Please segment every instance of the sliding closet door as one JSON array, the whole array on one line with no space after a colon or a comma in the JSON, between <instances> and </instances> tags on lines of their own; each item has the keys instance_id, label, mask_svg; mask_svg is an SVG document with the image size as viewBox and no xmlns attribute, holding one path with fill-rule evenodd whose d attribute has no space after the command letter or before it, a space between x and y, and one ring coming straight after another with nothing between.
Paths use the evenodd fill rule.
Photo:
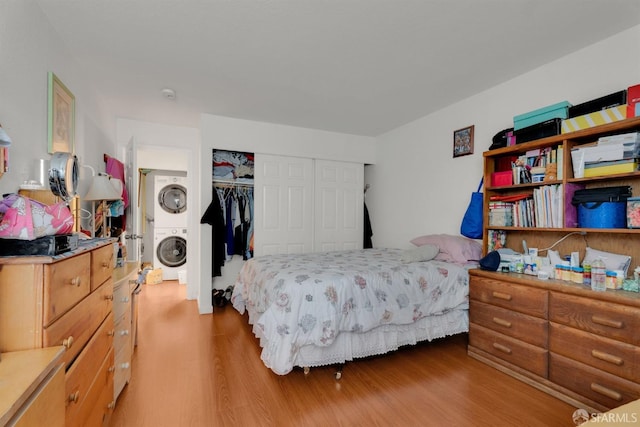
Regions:
<instances>
[{"instance_id":1,"label":"sliding closet door","mask_svg":"<svg viewBox=\"0 0 640 427\"><path fill-rule=\"evenodd\" d=\"M314 235L314 251L318 252L325 251L349 249L359 249L363 247L364 183L364 165L355 163L320 160L315 160L315 209L316 215Z\"/></svg>"},{"instance_id":2,"label":"sliding closet door","mask_svg":"<svg viewBox=\"0 0 640 427\"><path fill-rule=\"evenodd\" d=\"M255 210L254 255L260 255L282 253L295 253L312 252L313 246L313 159L260 154L256 153L255 158L255 176L254 199Z\"/></svg>"}]
</instances>

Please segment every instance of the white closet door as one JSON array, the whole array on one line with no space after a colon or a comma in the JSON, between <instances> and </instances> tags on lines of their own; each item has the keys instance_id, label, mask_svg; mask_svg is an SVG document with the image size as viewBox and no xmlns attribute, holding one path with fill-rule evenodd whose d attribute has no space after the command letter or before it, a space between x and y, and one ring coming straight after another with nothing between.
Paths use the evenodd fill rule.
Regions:
<instances>
[{"instance_id":1,"label":"white closet door","mask_svg":"<svg viewBox=\"0 0 640 427\"><path fill-rule=\"evenodd\" d=\"M254 230L254 256L281 253L296 253L311 252L313 248L313 159L269 155L256 153L255 157L254 204L255 211Z\"/></svg>"},{"instance_id":2,"label":"white closet door","mask_svg":"<svg viewBox=\"0 0 640 427\"><path fill-rule=\"evenodd\" d=\"M315 160L315 207L316 217L314 235L314 251L318 252L336 250L361 249L363 245L364 185L364 164L321 160Z\"/></svg>"}]
</instances>

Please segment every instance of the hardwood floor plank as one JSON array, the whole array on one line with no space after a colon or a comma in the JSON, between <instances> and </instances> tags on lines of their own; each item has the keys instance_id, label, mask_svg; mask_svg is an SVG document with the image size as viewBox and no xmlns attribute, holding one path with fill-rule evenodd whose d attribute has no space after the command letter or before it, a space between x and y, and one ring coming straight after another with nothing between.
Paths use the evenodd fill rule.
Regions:
<instances>
[{"instance_id":1,"label":"hardwood floor plank","mask_svg":"<svg viewBox=\"0 0 640 427\"><path fill-rule=\"evenodd\" d=\"M367 358L346 364L341 381L334 380L334 367L317 367L305 376L300 368L285 376L278 376L264 366L260 358L261 350L247 320L230 306L218 308L210 315L198 315L197 302L185 300L185 287L173 280L157 285L144 285L139 300L139 337L132 363L132 378L119 397L111 422L112 427L179 426L392 426L571 426L574 407L504 374L466 355L467 338L465 334L405 348L384 356Z\"/></svg>"}]
</instances>

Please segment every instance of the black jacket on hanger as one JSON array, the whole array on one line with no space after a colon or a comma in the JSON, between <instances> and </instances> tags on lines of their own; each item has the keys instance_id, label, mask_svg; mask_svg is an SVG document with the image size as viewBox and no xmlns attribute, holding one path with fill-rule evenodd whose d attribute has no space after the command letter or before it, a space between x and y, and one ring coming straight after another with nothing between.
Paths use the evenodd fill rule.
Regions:
<instances>
[{"instance_id":1,"label":"black jacket on hanger","mask_svg":"<svg viewBox=\"0 0 640 427\"><path fill-rule=\"evenodd\" d=\"M221 267L224 266L225 258L225 242L226 228L221 204L216 191L214 189L213 196L213 200L207 208L200 221L201 224L207 224L212 225L212 240L213 244L212 257L212 276L214 277L222 275Z\"/></svg>"}]
</instances>

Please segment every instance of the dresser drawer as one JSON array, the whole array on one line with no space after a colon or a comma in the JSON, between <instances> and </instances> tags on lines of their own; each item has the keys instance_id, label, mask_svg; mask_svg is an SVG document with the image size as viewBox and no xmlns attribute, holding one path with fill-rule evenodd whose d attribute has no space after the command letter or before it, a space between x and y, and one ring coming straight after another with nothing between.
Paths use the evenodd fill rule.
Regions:
<instances>
[{"instance_id":1,"label":"dresser drawer","mask_svg":"<svg viewBox=\"0 0 640 427\"><path fill-rule=\"evenodd\" d=\"M550 335L549 350L567 357L635 382L640 382L640 348L632 345L603 337L552 322L550 326Z\"/></svg>"},{"instance_id":2,"label":"dresser drawer","mask_svg":"<svg viewBox=\"0 0 640 427\"><path fill-rule=\"evenodd\" d=\"M116 322L123 316L124 316L126 312L130 312L131 294L128 282L123 285L121 284L120 286L114 287L114 302L113 309Z\"/></svg>"},{"instance_id":3,"label":"dresser drawer","mask_svg":"<svg viewBox=\"0 0 640 427\"><path fill-rule=\"evenodd\" d=\"M113 269L115 264L114 257L114 252L113 245L107 245L91 252L91 292L97 288L108 279L112 278Z\"/></svg>"},{"instance_id":4,"label":"dresser drawer","mask_svg":"<svg viewBox=\"0 0 640 427\"><path fill-rule=\"evenodd\" d=\"M548 372L547 350L515 339L474 324L470 324L469 345L475 347L503 360L526 370L546 379Z\"/></svg>"},{"instance_id":5,"label":"dresser drawer","mask_svg":"<svg viewBox=\"0 0 640 427\"><path fill-rule=\"evenodd\" d=\"M481 277L470 276L470 299L498 306L522 313L537 317L546 319L548 311L548 291L531 287L513 284L502 281Z\"/></svg>"},{"instance_id":6,"label":"dresser drawer","mask_svg":"<svg viewBox=\"0 0 640 427\"><path fill-rule=\"evenodd\" d=\"M640 347L640 309L609 302L595 300L552 292L550 296L550 321L566 325L635 345Z\"/></svg>"},{"instance_id":7,"label":"dresser drawer","mask_svg":"<svg viewBox=\"0 0 640 427\"><path fill-rule=\"evenodd\" d=\"M115 354L115 362L114 366L115 370L114 375L114 398L115 400L131 377L131 348L126 346L119 349L114 348Z\"/></svg>"},{"instance_id":8,"label":"dresser drawer","mask_svg":"<svg viewBox=\"0 0 640 427\"><path fill-rule=\"evenodd\" d=\"M640 385L564 357L550 352L549 379L557 384L592 400L610 409L640 398Z\"/></svg>"},{"instance_id":9,"label":"dresser drawer","mask_svg":"<svg viewBox=\"0 0 640 427\"><path fill-rule=\"evenodd\" d=\"M120 348L131 345L131 314L128 310L120 319L116 321L115 326L114 343L114 347L117 354Z\"/></svg>"},{"instance_id":10,"label":"dresser drawer","mask_svg":"<svg viewBox=\"0 0 640 427\"><path fill-rule=\"evenodd\" d=\"M72 404L67 407L66 418L66 426L91 427L99 427L108 426L111 414L115 405L113 397L114 353L112 347L105 358L103 359L97 372L85 394L85 398L80 402L71 410Z\"/></svg>"},{"instance_id":11,"label":"dresser drawer","mask_svg":"<svg viewBox=\"0 0 640 427\"><path fill-rule=\"evenodd\" d=\"M62 345L68 347L63 356L64 364L68 367L69 363L73 360L88 341L108 314L112 312L112 307L113 293L111 281L109 281L88 296L62 317L44 330L43 335L44 347Z\"/></svg>"},{"instance_id":12,"label":"dresser drawer","mask_svg":"<svg viewBox=\"0 0 640 427\"><path fill-rule=\"evenodd\" d=\"M78 418L77 412L80 412L82 407L86 405L90 388L97 378L96 374L101 368L107 355L113 355L113 316L109 315L100 326L98 330L83 350L67 372L65 389L67 398L67 405L66 416L67 420ZM91 400L90 404L92 407L95 402Z\"/></svg>"},{"instance_id":13,"label":"dresser drawer","mask_svg":"<svg viewBox=\"0 0 640 427\"><path fill-rule=\"evenodd\" d=\"M477 301L471 299L469 314L470 322L477 324L534 345L540 347L546 347L548 339L548 323L546 320L516 312Z\"/></svg>"},{"instance_id":14,"label":"dresser drawer","mask_svg":"<svg viewBox=\"0 0 640 427\"><path fill-rule=\"evenodd\" d=\"M89 294L91 289L90 283L91 253L86 253L55 263L44 265L44 306L43 327L50 325L55 320L65 313L79 301Z\"/></svg>"}]
</instances>

